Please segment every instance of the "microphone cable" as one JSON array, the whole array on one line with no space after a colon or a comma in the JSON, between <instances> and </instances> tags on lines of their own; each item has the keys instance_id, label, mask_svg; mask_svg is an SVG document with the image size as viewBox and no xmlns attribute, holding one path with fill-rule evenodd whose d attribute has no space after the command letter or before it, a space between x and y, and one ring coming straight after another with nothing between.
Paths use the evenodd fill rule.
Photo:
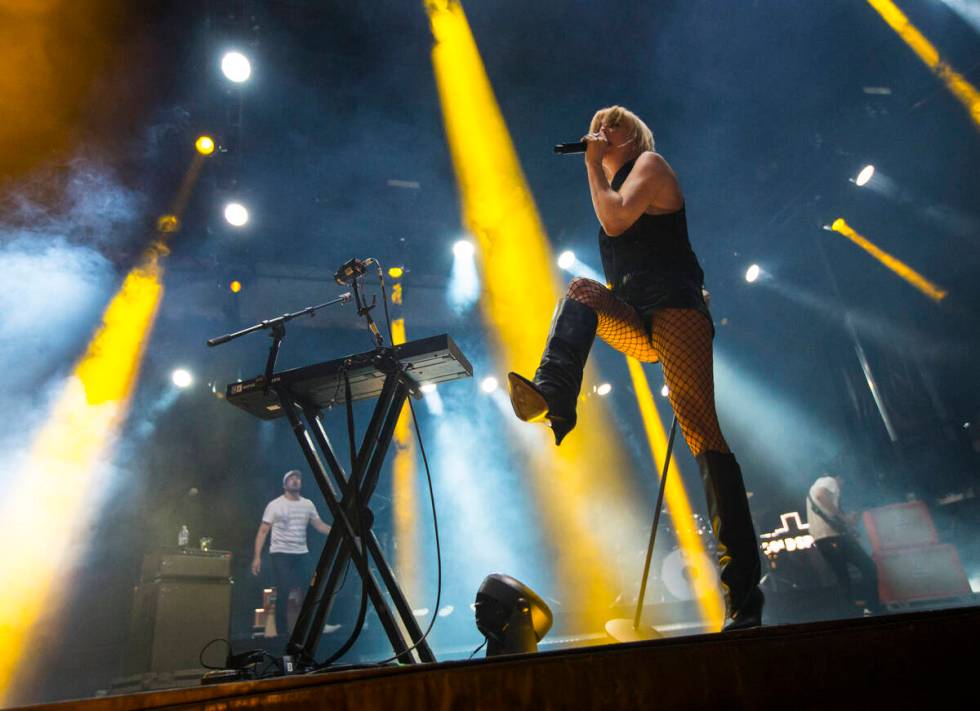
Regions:
<instances>
[{"instance_id":1,"label":"microphone cable","mask_svg":"<svg viewBox=\"0 0 980 711\"><path fill-rule=\"evenodd\" d=\"M363 542L365 538L362 519L360 515L359 491L351 487L351 504L355 515L350 517L361 541L360 549L365 558L365 573L362 577L361 593L357 618L351 632L346 640L335 652L322 662L314 664L313 668L307 673L314 673L330 666L350 650L362 632L367 612L368 588L367 577L370 573L367 549ZM355 438L349 371L345 366L344 372L346 409L351 463L351 476L353 476L357 454ZM348 557L348 570L351 561ZM317 634L323 634L321 629Z\"/></svg>"},{"instance_id":2,"label":"microphone cable","mask_svg":"<svg viewBox=\"0 0 980 711\"><path fill-rule=\"evenodd\" d=\"M442 572L441 545L435 499L431 473L417 417L410 395L405 401L408 403L426 475L433 521L436 554L437 558L437 593L435 605L431 619L427 629L420 638L404 651L375 663L377 666L387 664L414 650L427 639L433 628L438 615L442 590ZM392 328L382 267L380 263L375 260L378 265L378 273L384 304L385 317L390 341L394 347Z\"/></svg>"}]
</instances>

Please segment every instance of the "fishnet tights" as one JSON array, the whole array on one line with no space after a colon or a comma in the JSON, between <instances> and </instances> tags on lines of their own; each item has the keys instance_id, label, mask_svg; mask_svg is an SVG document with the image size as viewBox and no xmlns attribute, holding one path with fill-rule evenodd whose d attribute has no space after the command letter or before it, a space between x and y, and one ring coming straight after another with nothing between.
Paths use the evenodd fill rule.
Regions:
<instances>
[{"instance_id":1,"label":"fishnet tights","mask_svg":"<svg viewBox=\"0 0 980 711\"><path fill-rule=\"evenodd\" d=\"M668 397L677 416L684 437L693 455L709 450L727 453L729 449L720 429L715 408L713 384L712 329L707 317L693 309L673 308L659 309L653 313L650 337L639 313L602 284L585 278L576 278L569 285L567 296L593 308L598 316L597 334L613 348L642 362L661 362L668 391Z\"/></svg>"}]
</instances>

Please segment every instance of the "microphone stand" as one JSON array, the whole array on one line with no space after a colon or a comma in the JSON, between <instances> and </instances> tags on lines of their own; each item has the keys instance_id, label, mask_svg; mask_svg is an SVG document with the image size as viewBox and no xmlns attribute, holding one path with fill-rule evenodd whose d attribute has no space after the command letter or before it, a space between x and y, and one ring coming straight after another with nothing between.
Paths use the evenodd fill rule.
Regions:
<instances>
[{"instance_id":1,"label":"microphone stand","mask_svg":"<svg viewBox=\"0 0 980 711\"><path fill-rule=\"evenodd\" d=\"M285 336L285 323L295 318L306 315L315 316L315 312L325 307L340 303L345 304L351 300L351 293L347 292L327 302L305 308L295 312L284 314L280 316L262 321L254 325L239 331L209 339L207 343L207 347L214 347L248 334L265 329L271 330L270 336L273 340L268 355L264 375L267 388L272 377L273 372L282 341Z\"/></svg>"},{"instance_id":2,"label":"microphone stand","mask_svg":"<svg viewBox=\"0 0 980 711\"><path fill-rule=\"evenodd\" d=\"M635 614L632 620L621 618L609 620L604 627L609 636L618 642L630 642L651 640L660 638L664 636L652 626L641 629L640 624L648 578L665 491L670 459L676 432L677 419L676 413L672 420L664 464L660 482L660 486L648 546Z\"/></svg>"},{"instance_id":3,"label":"microphone stand","mask_svg":"<svg viewBox=\"0 0 980 711\"><path fill-rule=\"evenodd\" d=\"M372 296L372 301L370 305L365 305L359 290L359 285L360 277L356 276L348 282L352 289L357 309L357 314L365 319L374 337L376 349L381 350L384 348L384 340L379 330L370 313L376 306L376 296Z\"/></svg>"}]
</instances>

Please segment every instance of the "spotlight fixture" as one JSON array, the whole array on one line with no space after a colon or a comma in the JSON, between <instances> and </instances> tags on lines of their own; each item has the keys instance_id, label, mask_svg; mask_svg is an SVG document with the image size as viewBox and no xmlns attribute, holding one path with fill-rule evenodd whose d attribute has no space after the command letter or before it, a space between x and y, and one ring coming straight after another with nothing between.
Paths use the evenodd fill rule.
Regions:
<instances>
[{"instance_id":1,"label":"spotlight fixture","mask_svg":"<svg viewBox=\"0 0 980 711\"><path fill-rule=\"evenodd\" d=\"M761 273L761 268L757 264L753 264L745 271L745 280L750 283L756 282Z\"/></svg>"},{"instance_id":2,"label":"spotlight fixture","mask_svg":"<svg viewBox=\"0 0 980 711\"><path fill-rule=\"evenodd\" d=\"M200 155L207 156L211 155L215 149L215 144L213 139L207 135L200 135L195 142L195 148Z\"/></svg>"},{"instance_id":3,"label":"spotlight fixture","mask_svg":"<svg viewBox=\"0 0 980 711\"><path fill-rule=\"evenodd\" d=\"M221 69L226 78L235 83L241 83L247 81L251 74L251 66L249 60L242 54L238 52L228 52L223 57L221 63Z\"/></svg>"},{"instance_id":4,"label":"spotlight fixture","mask_svg":"<svg viewBox=\"0 0 980 711\"><path fill-rule=\"evenodd\" d=\"M549 607L539 595L522 583L511 576L496 573L487 576L478 590L474 607L477 629L488 639L486 657L503 655L536 652L538 644L552 627L553 615Z\"/></svg>"},{"instance_id":5,"label":"spotlight fixture","mask_svg":"<svg viewBox=\"0 0 980 711\"><path fill-rule=\"evenodd\" d=\"M498 380L492 376L488 376L482 380L481 385L481 390L485 393L491 393L497 390L498 386Z\"/></svg>"},{"instance_id":6,"label":"spotlight fixture","mask_svg":"<svg viewBox=\"0 0 980 711\"><path fill-rule=\"evenodd\" d=\"M661 395L666 398L669 394L669 390L667 385L665 383L661 389Z\"/></svg>"},{"instance_id":7,"label":"spotlight fixture","mask_svg":"<svg viewBox=\"0 0 980 711\"><path fill-rule=\"evenodd\" d=\"M612 385L609 383L603 383L596 387L595 391L599 396L604 396L610 393L612 389Z\"/></svg>"},{"instance_id":8,"label":"spotlight fixture","mask_svg":"<svg viewBox=\"0 0 980 711\"><path fill-rule=\"evenodd\" d=\"M465 240L459 240L453 244L453 252L456 257L461 258L472 257L475 253L475 247L472 242Z\"/></svg>"},{"instance_id":9,"label":"spotlight fixture","mask_svg":"<svg viewBox=\"0 0 980 711\"><path fill-rule=\"evenodd\" d=\"M857 186L865 186L871 179L875 172L875 167L869 164L862 169L854 181Z\"/></svg>"},{"instance_id":10,"label":"spotlight fixture","mask_svg":"<svg viewBox=\"0 0 980 711\"><path fill-rule=\"evenodd\" d=\"M232 202L227 204L224 209L224 216L227 222L233 226L238 227L244 226L249 221L249 214L244 205L236 202Z\"/></svg>"},{"instance_id":11,"label":"spotlight fixture","mask_svg":"<svg viewBox=\"0 0 980 711\"><path fill-rule=\"evenodd\" d=\"M188 387L192 384L193 380L191 373L185 369L180 368L173 371L171 378L174 385L179 388L184 389Z\"/></svg>"},{"instance_id":12,"label":"spotlight fixture","mask_svg":"<svg viewBox=\"0 0 980 711\"><path fill-rule=\"evenodd\" d=\"M424 383L420 385L419 389L422 393L426 394L435 392L437 387L435 383Z\"/></svg>"},{"instance_id":13,"label":"spotlight fixture","mask_svg":"<svg viewBox=\"0 0 980 711\"><path fill-rule=\"evenodd\" d=\"M162 233L174 233L178 231L180 227L180 222L176 215L170 214L164 214L159 217L157 221L157 230Z\"/></svg>"},{"instance_id":14,"label":"spotlight fixture","mask_svg":"<svg viewBox=\"0 0 980 711\"><path fill-rule=\"evenodd\" d=\"M570 250L566 250L559 255L558 262L559 268L566 270L571 268L574 264L576 260L574 252Z\"/></svg>"},{"instance_id":15,"label":"spotlight fixture","mask_svg":"<svg viewBox=\"0 0 980 711\"><path fill-rule=\"evenodd\" d=\"M396 279L401 278L405 272L404 268L400 266L388 268L388 273L389 277Z\"/></svg>"},{"instance_id":16,"label":"spotlight fixture","mask_svg":"<svg viewBox=\"0 0 980 711\"><path fill-rule=\"evenodd\" d=\"M236 294L240 292L242 288L242 284L238 279L230 281L229 288L231 292Z\"/></svg>"}]
</instances>

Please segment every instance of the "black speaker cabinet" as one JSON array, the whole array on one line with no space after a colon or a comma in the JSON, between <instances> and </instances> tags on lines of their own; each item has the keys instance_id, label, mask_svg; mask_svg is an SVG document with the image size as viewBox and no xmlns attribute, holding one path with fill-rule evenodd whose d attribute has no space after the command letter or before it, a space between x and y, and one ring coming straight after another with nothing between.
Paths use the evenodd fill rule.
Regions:
<instances>
[{"instance_id":1,"label":"black speaker cabinet","mask_svg":"<svg viewBox=\"0 0 980 711\"><path fill-rule=\"evenodd\" d=\"M127 655L124 664L124 674L130 675L151 672L173 672L201 667L200 654L205 645L217 638L228 639L231 601L230 552L162 549L148 554L144 560L142 581L136 586ZM228 648L222 643L214 643L202 658L207 665L222 666Z\"/></svg>"}]
</instances>

